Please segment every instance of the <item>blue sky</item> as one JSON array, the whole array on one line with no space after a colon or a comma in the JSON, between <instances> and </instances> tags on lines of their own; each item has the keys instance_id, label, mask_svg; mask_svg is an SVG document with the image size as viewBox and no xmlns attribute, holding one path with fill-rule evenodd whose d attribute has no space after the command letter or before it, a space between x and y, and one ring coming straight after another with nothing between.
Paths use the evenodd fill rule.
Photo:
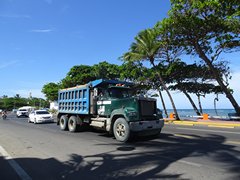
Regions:
<instances>
[{"instance_id":1,"label":"blue sky","mask_svg":"<svg viewBox=\"0 0 240 180\"><path fill-rule=\"evenodd\" d=\"M41 91L44 84L51 82L57 82L64 78L71 68L76 65L92 65L104 61L120 65L122 62L116 59L129 50L130 44L134 41L133 37L140 31L144 29L153 27L157 22L167 16L167 13L170 8L170 4L169 0L100 0L87 0L89 1L77 0L1 0L0 5L0 71L1 82L0 96L7 95L12 98L15 94L28 98L30 91L33 97L44 97ZM240 104L240 87L239 83L240 73L239 67L240 53L235 53L220 56L223 59L230 60L233 71L233 79L229 84L234 90L234 96ZM191 108L190 104L182 94L176 92L172 92L174 100L178 109ZM233 108L224 95L220 95L220 100L217 105L218 108ZM213 96L209 95L202 101L203 108L213 108ZM171 109L171 105L165 93L164 92L167 108ZM158 107L161 107L160 100ZM194 99L196 103L198 99Z\"/></svg>"}]
</instances>

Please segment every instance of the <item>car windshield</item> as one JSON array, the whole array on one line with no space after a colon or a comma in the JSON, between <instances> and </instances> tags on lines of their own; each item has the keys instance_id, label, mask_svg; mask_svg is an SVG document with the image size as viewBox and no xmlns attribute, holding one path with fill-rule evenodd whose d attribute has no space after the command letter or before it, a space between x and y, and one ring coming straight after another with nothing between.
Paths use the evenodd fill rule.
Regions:
<instances>
[{"instance_id":1,"label":"car windshield","mask_svg":"<svg viewBox=\"0 0 240 180\"><path fill-rule=\"evenodd\" d=\"M109 96L113 98L126 98L130 97L130 91L129 89L121 88L110 88L109 91Z\"/></svg>"},{"instance_id":2,"label":"car windshield","mask_svg":"<svg viewBox=\"0 0 240 180\"><path fill-rule=\"evenodd\" d=\"M49 112L47 111L36 111L36 114L49 114Z\"/></svg>"},{"instance_id":3,"label":"car windshield","mask_svg":"<svg viewBox=\"0 0 240 180\"><path fill-rule=\"evenodd\" d=\"M28 111L25 109L19 109L19 111Z\"/></svg>"}]
</instances>

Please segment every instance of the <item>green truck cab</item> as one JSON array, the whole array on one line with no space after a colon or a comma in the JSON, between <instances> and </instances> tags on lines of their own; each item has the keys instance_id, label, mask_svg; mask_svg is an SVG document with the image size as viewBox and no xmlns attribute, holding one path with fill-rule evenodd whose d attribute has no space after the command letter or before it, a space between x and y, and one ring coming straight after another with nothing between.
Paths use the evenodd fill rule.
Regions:
<instances>
[{"instance_id":1,"label":"green truck cab","mask_svg":"<svg viewBox=\"0 0 240 180\"><path fill-rule=\"evenodd\" d=\"M100 79L91 82L85 85L77 86L76 87L59 90L59 96L58 100L59 106L59 112L57 118L57 124L60 125L61 130L69 130L70 132L74 132L78 129L83 130L88 125L98 129L104 130L115 136L118 141L125 142L129 140L133 134L142 136L153 135L158 135L164 125L164 121L162 119L162 112L156 107L156 99L152 98L136 97L131 97L131 88L134 84L129 82Z\"/></svg>"}]
</instances>

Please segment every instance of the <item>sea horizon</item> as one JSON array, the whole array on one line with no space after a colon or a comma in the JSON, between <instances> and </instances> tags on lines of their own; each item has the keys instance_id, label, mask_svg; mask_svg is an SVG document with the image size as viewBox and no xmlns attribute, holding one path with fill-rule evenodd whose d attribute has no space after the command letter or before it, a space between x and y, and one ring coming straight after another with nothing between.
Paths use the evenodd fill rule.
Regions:
<instances>
[{"instance_id":1,"label":"sea horizon","mask_svg":"<svg viewBox=\"0 0 240 180\"><path fill-rule=\"evenodd\" d=\"M217 113L216 114L215 109L202 109L204 115L205 112L206 113L210 116L228 116L229 113L236 113L235 109L231 109L231 108L229 109L217 109ZM194 109L177 109L177 110L179 117L186 117L187 119L187 116L197 116L197 115ZM167 111L168 117L170 113L174 113L173 109L167 109ZM162 111L163 117L165 117L165 114L163 109L161 109Z\"/></svg>"}]
</instances>

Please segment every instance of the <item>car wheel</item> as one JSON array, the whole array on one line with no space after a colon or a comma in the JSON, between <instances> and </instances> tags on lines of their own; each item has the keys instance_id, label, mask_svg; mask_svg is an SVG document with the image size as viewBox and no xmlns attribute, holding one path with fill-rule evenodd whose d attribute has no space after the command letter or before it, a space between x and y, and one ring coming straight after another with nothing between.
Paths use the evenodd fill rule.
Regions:
<instances>
[{"instance_id":1,"label":"car wheel","mask_svg":"<svg viewBox=\"0 0 240 180\"><path fill-rule=\"evenodd\" d=\"M28 123L31 123L30 118L28 118Z\"/></svg>"},{"instance_id":2,"label":"car wheel","mask_svg":"<svg viewBox=\"0 0 240 180\"><path fill-rule=\"evenodd\" d=\"M64 115L62 115L60 119L60 129L64 131L68 129L68 117Z\"/></svg>"},{"instance_id":3,"label":"car wheel","mask_svg":"<svg viewBox=\"0 0 240 180\"><path fill-rule=\"evenodd\" d=\"M130 140L132 134L130 130L129 124L127 122L124 118L119 118L115 121L113 129L115 138L119 141L122 142L126 142Z\"/></svg>"},{"instance_id":4,"label":"car wheel","mask_svg":"<svg viewBox=\"0 0 240 180\"><path fill-rule=\"evenodd\" d=\"M70 132L76 132L77 130L77 118L75 116L71 116L68 121L68 128Z\"/></svg>"},{"instance_id":5,"label":"car wheel","mask_svg":"<svg viewBox=\"0 0 240 180\"><path fill-rule=\"evenodd\" d=\"M34 124L37 124L36 118L34 118Z\"/></svg>"}]
</instances>

